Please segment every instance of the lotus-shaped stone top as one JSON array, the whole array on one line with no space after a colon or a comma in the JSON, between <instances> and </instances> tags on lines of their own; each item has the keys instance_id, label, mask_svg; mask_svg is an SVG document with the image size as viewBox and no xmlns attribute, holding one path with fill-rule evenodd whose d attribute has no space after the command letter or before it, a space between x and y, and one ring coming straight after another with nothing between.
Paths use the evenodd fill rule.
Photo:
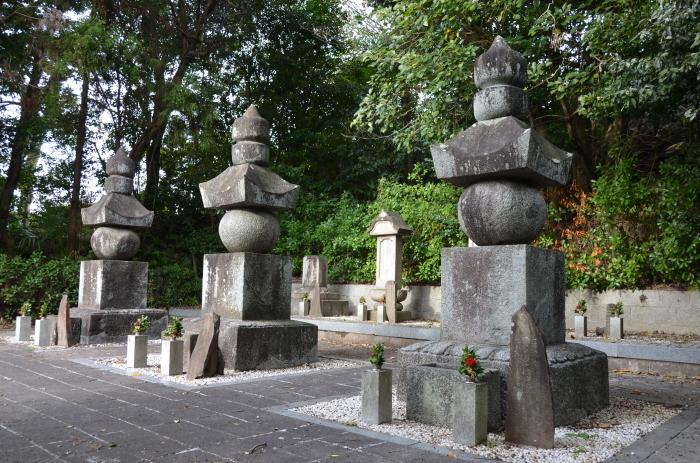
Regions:
<instances>
[{"instance_id":1,"label":"lotus-shaped stone top","mask_svg":"<svg viewBox=\"0 0 700 463\"><path fill-rule=\"evenodd\" d=\"M488 50L476 59L474 70L474 80L477 87L481 89L489 86L498 85L509 85L519 87L523 87L527 82L527 62L523 55L516 51L512 50L502 37L497 36Z\"/></svg>"}]
</instances>

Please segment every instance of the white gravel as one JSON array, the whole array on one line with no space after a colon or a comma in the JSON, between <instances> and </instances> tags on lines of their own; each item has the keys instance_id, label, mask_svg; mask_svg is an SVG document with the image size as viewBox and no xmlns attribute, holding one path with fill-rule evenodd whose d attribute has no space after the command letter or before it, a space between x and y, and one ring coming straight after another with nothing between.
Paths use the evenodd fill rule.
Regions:
<instances>
[{"instance_id":1,"label":"white gravel","mask_svg":"<svg viewBox=\"0 0 700 463\"><path fill-rule=\"evenodd\" d=\"M73 349L98 348L101 347L113 347L126 346L126 343L113 343L91 344L78 344L68 348L56 345L46 346L38 346L34 344L34 337L33 333L30 337L30 341L17 341L14 335L8 336L0 336L0 343L23 345L39 351L45 351ZM147 342L151 345L160 345L161 340L150 340Z\"/></svg>"},{"instance_id":2,"label":"white gravel","mask_svg":"<svg viewBox=\"0 0 700 463\"><path fill-rule=\"evenodd\" d=\"M95 364L124 370L131 376L143 376L156 377L171 382L193 386L232 384L255 379L292 375L323 370L346 368L354 368L362 366L367 363L323 358L313 363L295 367L279 369L241 371L225 370L223 375L209 378L202 378L191 381L187 379L185 374L174 376L162 377L160 371L160 354L148 354L146 368L127 368L125 357L119 358L111 358L95 359Z\"/></svg>"},{"instance_id":3,"label":"white gravel","mask_svg":"<svg viewBox=\"0 0 700 463\"><path fill-rule=\"evenodd\" d=\"M679 410L652 403L611 397L611 403L609 407L594 414L573 426L555 428L555 448L549 450L515 446L505 442L503 433L489 433L487 443L474 447L466 447L452 442L450 429L405 420L406 409L405 402L398 401L394 392L393 422L380 425L369 425L359 420L359 412L361 405L361 395L319 403L294 409L292 411L352 426L356 426L374 431L407 438L434 445L464 451L484 457L522 463L535 462L539 463L600 462L605 460L677 414Z\"/></svg>"}]
</instances>

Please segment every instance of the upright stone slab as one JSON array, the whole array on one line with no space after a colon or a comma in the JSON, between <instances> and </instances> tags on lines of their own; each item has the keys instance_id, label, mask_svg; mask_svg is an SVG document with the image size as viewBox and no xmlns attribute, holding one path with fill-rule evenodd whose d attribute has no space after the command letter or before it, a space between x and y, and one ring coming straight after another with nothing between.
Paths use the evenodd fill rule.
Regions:
<instances>
[{"instance_id":1,"label":"upright stone slab","mask_svg":"<svg viewBox=\"0 0 700 463\"><path fill-rule=\"evenodd\" d=\"M386 282L386 295L385 299L386 315L389 323L397 323L397 290L396 285L394 281L391 280Z\"/></svg>"},{"instance_id":2,"label":"upright stone slab","mask_svg":"<svg viewBox=\"0 0 700 463\"><path fill-rule=\"evenodd\" d=\"M68 302L68 295L63 295L59 306L57 326L57 345L64 347L69 347L73 345L74 339L72 335L69 303Z\"/></svg>"},{"instance_id":3,"label":"upright stone slab","mask_svg":"<svg viewBox=\"0 0 700 463\"><path fill-rule=\"evenodd\" d=\"M192 380L202 377L212 377L217 375L223 373L223 362L220 362L220 357L218 344L220 325L220 316L215 313L207 313L203 315L195 347L189 359L187 371L187 379Z\"/></svg>"},{"instance_id":4,"label":"upright stone slab","mask_svg":"<svg viewBox=\"0 0 700 463\"><path fill-rule=\"evenodd\" d=\"M302 275L302 287L307 288L312 288L316 286L326 287L328 283L328 266L327 259L323 256L318 255L314 256L303 256Z\"/></svg>"},{"instance_id":5,"label":"upright stone slab","mask_svg":"<svg viewBox=\"0 0 700 463\"><path fill-rule=\"evenodd\" d=\"M513 329L510 342L510 369L508 377L505 436L508 442L542 448L552 448L554 444L554 414L548 362L544 342L539 330L527 308L523 306L513 317Z\"/></svg>"},{"instance_id":6,"label":"upright stone slab","mask_svg":"<svg viewBox=\"0 0 700 463\"><path fill-rule=\"evenodd\" d=\"M392 370L380 369L373 368L373 369L363 371L361 387L361 420L368 424L375 425L390 422L392 421Z\"/></svg>"},{"instance_id":7,"label":"upright stone slab","mask_svg":"<svg viewBox=\"0 0 700 463\"><path fill-rule=\"evenodd\" d=\"M310 307L309 316L314 317L322 317L323 315L321 307L321 295L320 288L317 284L313 289L310 295Z\"/></svg>"},{"instance_id":8,"label":"upright stone slab","mask_svg":"<svg viewBox=\"0 0 700 463\"><path fill-rule=\"evenodd\" d=\"M16 316L16 321L15 340L18 341L25 342L30 341L31 332L32 324L32 316Z\"/></svg>"},{"instance_id":9,"label":"upright stone slab","mask_svg":"<svg viewBox=\"0 0 700 463\"><path fill-rule=\"evenodd\" d=\"M195 348L198 337L198 333L192 333L186 332L183 336L183 369L185 372L189 372L189 362Z\"/></svg>"}]
</instances>

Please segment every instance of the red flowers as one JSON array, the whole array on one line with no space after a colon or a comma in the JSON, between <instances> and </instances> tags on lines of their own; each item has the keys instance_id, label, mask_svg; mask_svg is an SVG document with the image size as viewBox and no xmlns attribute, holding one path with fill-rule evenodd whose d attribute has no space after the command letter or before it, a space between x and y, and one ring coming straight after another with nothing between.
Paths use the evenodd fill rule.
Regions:
<instances>
[{"instance_id":1,"label":"red flowers","mask_svg":"<svg viewBox=\"0 0 700 463\"><path fill-rule=\"evenodd\" d=\"M478 362L476 358L474 357L467 357L464 362L467 367L474 368L477 364Z\"/></svg>"},{"instance_id":2,"label":"red flowers","mask_svg":"<svg viewBox=\"0 0 700 463\"><path fill-rule=\"evenodd\" d=\"M478 381L482 379L484 371L475 352L466 345L463 350L461 361L461 365L458 370L460 374L468 376L473 381Z\"/></svg>"}]
</instances>

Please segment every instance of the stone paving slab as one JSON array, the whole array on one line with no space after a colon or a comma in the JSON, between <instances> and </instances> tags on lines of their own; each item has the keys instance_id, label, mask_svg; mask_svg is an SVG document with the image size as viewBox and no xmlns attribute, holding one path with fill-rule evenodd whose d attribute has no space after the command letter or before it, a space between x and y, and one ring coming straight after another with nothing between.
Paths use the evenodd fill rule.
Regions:
<instances>
[{"instance_id":1,"label":"stone paving slab","mask_svg":"<svg viewBox=\"0 0 700 463\"><path fill-rule=\"evenodd\" d=\"M286 462L394 462L489 461L402 439L291 414L285 411L297 403L358 394L360 379L360 369L328 370L302 375L263 379L253 382L183 390L95 368L71 361L78 358L123 355L126 347L37 351L25 346L0 344L0 461L21 463L53 461L78 462L221 462L225 461ZM700 387L698 382L677 382L664 378L630 375L612 375L610 393L621 396L689 406L684 412L620 453L612 461L624 462L657 461L698 462L697 445L700 428ZM355 348L352 354L364 359L366 351Z\"/></svg>"}]
</instances>

